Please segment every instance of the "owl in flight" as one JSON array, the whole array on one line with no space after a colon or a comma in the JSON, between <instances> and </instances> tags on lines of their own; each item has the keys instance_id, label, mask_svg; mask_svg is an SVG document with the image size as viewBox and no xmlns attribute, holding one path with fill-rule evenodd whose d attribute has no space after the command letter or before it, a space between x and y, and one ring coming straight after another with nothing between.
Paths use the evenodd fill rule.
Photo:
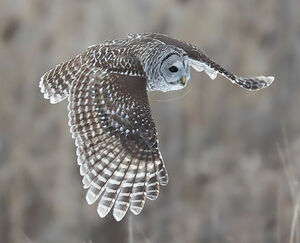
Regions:
<instances>
[{"instance_id":1,"label":"owl in flight","mask_svg":"<svg viewBox=\"0 0 300 243\"><path fill-rule=\"evenodd\" d=\"M211 60L199 49L195 46L161 34L145 33L147 34L130 34L127 38L109 41L89 47L85 52L66 62L59 64L55 68L44 74L40 81L39 86L46 99L50 99L50 103L57 103L68 97L69 123L72 136L75 140L77 159L84 189L87 189L86 198L89 205L99 200L97 210L100 217L105 217L113 207L113 217L118 221L123 218L129 208L136 215L140 213L144 206L146 198L153 200L158 197L160 185L168 184L168 176L163 159L158 146L158 136L151 112L147 95L147 91L170 91L183 89L190 78L190 66L199 72L204 71L210 78L215 79L218 73L224 76L233 83L248 90L258 90L269 86L275 78L262 76L250 78L239 77L226 70Z\"/></svg>"}]
</instances>

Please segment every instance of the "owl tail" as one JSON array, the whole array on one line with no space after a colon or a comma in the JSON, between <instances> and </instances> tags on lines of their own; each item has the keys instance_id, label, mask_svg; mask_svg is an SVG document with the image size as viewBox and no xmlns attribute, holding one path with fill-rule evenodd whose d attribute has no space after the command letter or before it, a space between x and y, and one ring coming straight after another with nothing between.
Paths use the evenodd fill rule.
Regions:
<instances>
[{"instance_id":1,"label":"owl tail","mask_svg":"<svg viewBox=\"0 0 300 243\"><path fill-rule=\"evenodd\" d=\"M59 102L63 100L69 96L70 86L76 77L76 74L79 70L81 66L81 58L82 57L78 56L68 61L58 65L54 68L44 74L41 78L39 85L41 91L44 95L44 99L50 99L50 103L54 104Z\"/></svg>"}]
</instances>

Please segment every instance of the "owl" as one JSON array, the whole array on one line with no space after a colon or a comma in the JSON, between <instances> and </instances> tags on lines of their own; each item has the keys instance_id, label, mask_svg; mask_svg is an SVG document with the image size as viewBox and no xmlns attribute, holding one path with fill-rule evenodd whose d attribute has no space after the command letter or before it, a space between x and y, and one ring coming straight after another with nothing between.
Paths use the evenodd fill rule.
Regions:
<instances>
[{"instance_id":1,"label":"owl","mask_svg":"<svg viewBox=\"0 0 300 243\"><path fill-rule=\"evenodd\" d=\"M233 83L248 90L258 90L269 86L275 78L262 76L250 78L239 77L220 66L207 57L200 49L193 45L161 34L147 33L145 34L132 34L122 39L107 41L101 44L92 46L82 53L70 60L60 64L42 76L39 86L45 98L54 104L68 98L69 123L72 136L75 141L77 160L82 178L83 187L87 189L86 198L89 205L98 202L97 211L100 217L105 217L111 210L115 219L119 221L124 217L129 208L136 216L140 213L144 206L146 199L155 200L159 194L159 187L167 185L168 181L168 176L163 159L158 146L158 134L152 116L146 91L160 91L165 92L183 89L187 84L190 78L190 66L199 72L204 71L211 79L215 79L218 73L222 75Z\"/></svg>"}]
</instances>

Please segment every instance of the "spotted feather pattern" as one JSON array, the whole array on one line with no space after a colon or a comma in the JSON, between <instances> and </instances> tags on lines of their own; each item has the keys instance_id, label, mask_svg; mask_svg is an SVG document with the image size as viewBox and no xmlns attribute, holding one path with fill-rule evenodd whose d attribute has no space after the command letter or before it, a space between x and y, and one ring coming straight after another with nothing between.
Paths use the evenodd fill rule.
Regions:
<instances>
[{"instance_id":1,"label":"spotted feather pattern","mask_svg":"<svg viewBox=\"0 0 300 243\"><path fill-rule=\"evenodd\" d=\"M69 99L69 122L71 131L77 147L78 164L80 165L80 172L83 177L84 188L88 189L86 196L87 201L90 205L99 199L97 213L104 218L114 205L113 216L121 221L129 207L134 214L139 214L144 206L146 197L153 199L157 198L159 191L159 184L166 185L168 181L167 173L162 158L158 149L157 134L150 110L146 90L146 78L142 76L131 76L120 74L104 72L100 69L93 69L85 68L78 81L72 86Z\"/></svg>"}]
</instances>

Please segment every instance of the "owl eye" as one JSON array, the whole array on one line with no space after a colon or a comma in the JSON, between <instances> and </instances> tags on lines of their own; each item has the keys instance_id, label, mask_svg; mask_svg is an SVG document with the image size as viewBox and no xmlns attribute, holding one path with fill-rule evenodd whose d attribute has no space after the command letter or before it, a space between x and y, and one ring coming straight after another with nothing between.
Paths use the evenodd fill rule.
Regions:
<instances>
[{"instance_id":1,"label":"owl eye","mask_svg":"<svg viewBox=\"0 0 300 243\"><path fill-rule=\"evenodd\" d=\"M169 66L169 71L173 73L177 72L178 70L179 69L175 66L171 66L170 68Z\"/></svg>"}]
</instances>

